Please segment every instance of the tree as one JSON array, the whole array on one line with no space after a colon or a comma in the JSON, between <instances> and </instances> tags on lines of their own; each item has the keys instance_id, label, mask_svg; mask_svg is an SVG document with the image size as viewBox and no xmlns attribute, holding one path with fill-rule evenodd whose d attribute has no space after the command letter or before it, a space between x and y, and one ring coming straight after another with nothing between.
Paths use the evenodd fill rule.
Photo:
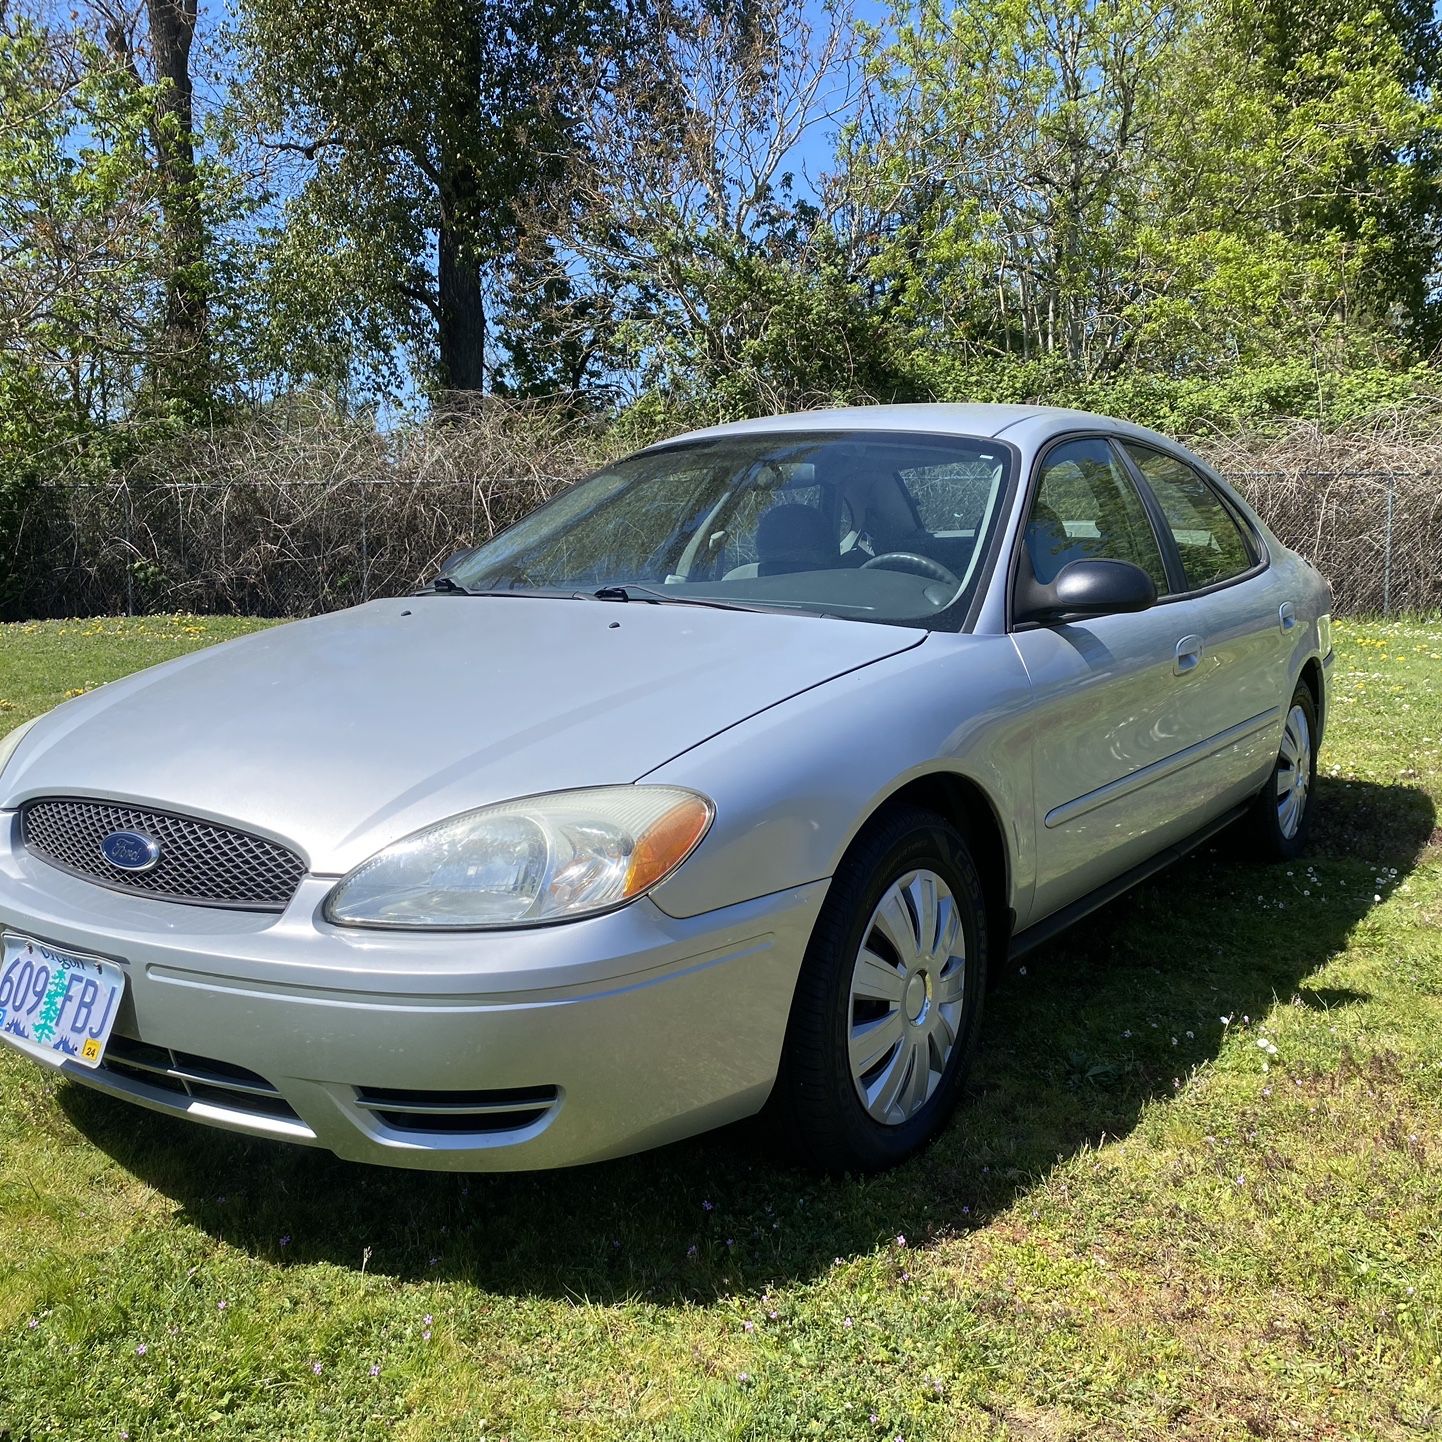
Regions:
<instances>
[{"instance_id":1,"label":"tree","mask_svg":"<svg viewBox=\"0 0 1442 1442\"><path fill-rule=\"evenodd\" d=\"M514 245L516 208L559 164L569 126L568 79L610 12L605 4L569 4L553 0L243 0L241 41L249 60L254 121L270 133L272 147L300 158L306 165L278 247L277 264L304 282L311 311L326 325L366 336L374 346L407 349L442 389L480 390L486 376L487 276Z\"/></svg>"},{"instance_id":2,"label":"tree","mask_svg":"<svg viewBox=\"0 0 1442 1442\"><path fill-rule=\"evenodd\" d=\"M1158 0L983 0L950 10L937 0L904 0L895 13L892 38L871 34L866 104L843 138L845 239L867 271L877 307L909 333L914 355L930 373L1000 355L1041 369L1051 387L1085 384L1125 371L1180 376L1202 367L1259 363L1288 351L1343 366L1394 338L1381 320L1398 305L1416 315L1435 269L1437 185L1430 168L1437 126L1426 45L1371 12L1313 27L1279 11L1228 0L1185 6ZM1346 10L1343 0L1326 0L1321 12Z\"/></svg>"},{"instance_id":3,"label":"tree","mask_svg":"<svg viewBox=\"0 0 1442 1442\"><path fill-rule=\"evenodd\" d=\"M870 338L860 296L842 266L816 187L798 173L797 148L849 105L853 39L849 13L839 6L817 9L801 0L661 5L647 13L645 32L633 31L595 59L572 160L529 219L532 229L551 227L558 240L552 251L566 305L551 311L552 327L601 329L593 351L633 389L658 388L679 408L694 402L721 416L883 387L873 365L883 350Z\"/></svg>"},{"instance_id":4,"label":"tree","mask_svg":"<svg viewBox=\"0 0 1442 1442\"><path fill-rule=\"evenodd\" d=\"M1358 288L1378 314L1390 316L1426 353L1442 339L1442 319L1434 292L1442 208L1442 138L1437 110L1437 86L1442 74L1442 30L1429 0L1229 0L1211 22L1230 53L1244 56L1259 94L1269 98L1268 127L1284 136L1300 158L1308 182L1294 186L1288 204L1270 217L1286 234L1309 241L1329 236L1354 248L1358 261Z\"/></svg>"},{"instance_id":5,"label":"tree","mask_svg":"<svg viewBox=\"0 0 1442 1442\"><path fill-rule=\"evenodd\" d=\"M980 354L1059 357L1081 374L1097 374L1119 363L1128 345L1127 309L1146 293L1128 239L1155 196L1153 151L1162 78L1185 20L1167 0L989 0L950 9L934 0L901 0L893 14L894 39L870 32L867 100L860 118L843 134L847 239L869 276L877 302L924 343L927 335Z\"/></svg>"},{"instance_id":6,"label":"tree","mask_svg":"<svg viewBox=\"0 0 1442 1442\"><path fill-rule=\"evenodd\" d=\"M157 399L186 417L208 416L217 399L218 376L210 337L211 241L205 178L197 161L197 131L191 63L198 18L196 0L144 0L145 27L141 28L139 11L124 0L92 0L109 51L150 99L149 141L163 225L161 235L165 294L163 344L153 356L152 388Z\"/></svg>"},{"instance_id":7,"label":"tree","mask_svg":"<svg viewBox=\"0 0 1442 1442\"><path fill-rule=\"evenodd\" d=\"M105 423L125 417L156 353L157 193L146 144L152 97L121 64L84 34L0 9L0 557L0 615L12 612L27 583L18 540L41 481L76 463L104 466Z\"/></svg>"},{"instance_id":8,"label":"tree","mask_svg":"<svg viewBox=\"0 0 1442 1442\"><path fill-rule=\"evenodd\" d=\"M196 166L194 109L190 59L197 21L196 0L146 0L153 66L157 82L154 142L168 245L166 311L167 391L198 407L211 397L207 328L207 240L202 194Z\"/></svg>"},{"instance_id":9,"label":"tree","mask_svg":"<svg viewBox=\"0 0 1442 1442\"><path fill-rule=\"evenodd\" d=\"M14 445L18 431L58 440L96 422L123 416L156 355L154 307L157 284L157 179L149 162L147 135L154 97L125 66L81 32L45 28L29 18L7 14L0 28L0 393L0 426Z\"/></svg>"}]
</instances>

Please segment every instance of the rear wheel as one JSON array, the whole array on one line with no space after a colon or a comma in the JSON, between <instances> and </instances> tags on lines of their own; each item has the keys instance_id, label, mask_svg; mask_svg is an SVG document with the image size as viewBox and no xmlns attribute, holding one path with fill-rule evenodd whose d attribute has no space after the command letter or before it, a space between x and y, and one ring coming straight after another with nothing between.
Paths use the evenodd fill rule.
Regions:
<instances>
[{"instance_id":1,"label":"rear wheel","mask_svg":"<svg viewBox=\"0 0 1442 1442\"><path fill-rule=\"evenodd\" d=\"M1268 781L1253 804L1248 823L1255 849L1262 859L1288 861L1299 855L1309 830L1316 776L1317 715L1312 693L1305 683L1299 683L1288 708L1277 758Z\"/></svg>"},{"instance_id":2,"label":"rear wheel","mask_svg":"<svg viewBox=\"0 0 1442 1442\"><path fill-rule=\"evenodd\" d=\"M987 959L984 903L980 880L963 836L942 818L916 808L897 808L881 816L854 844L833 880L806 953L790 1020L776 1098L787 1141L825 1169L869 1171L893 1165L929 1141L945 1122L958 1099L978 1036Z\"/></svg>"}]
</instances>

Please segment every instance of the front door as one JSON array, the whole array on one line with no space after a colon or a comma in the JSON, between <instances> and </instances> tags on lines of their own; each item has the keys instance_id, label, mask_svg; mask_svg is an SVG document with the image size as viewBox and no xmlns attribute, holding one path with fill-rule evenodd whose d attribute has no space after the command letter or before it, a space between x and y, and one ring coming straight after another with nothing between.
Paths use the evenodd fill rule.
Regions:
<instances>
[{"instance_id":1,"label":"front door","mask_svg":"<svg viewBox=\"0 0 1442 1442\"><path fill-rule=\"evenodd\" d=\"M1197 603L1177 599L1141 612L1046 625L1019 625L1011 637L1033 686L1037 873L1032 905L1019 925L1032 924L1139 863L1199 826L1187 770L1202 732L1189 698L1203 663ZM1168 574L1148 510L1120 457L1104 437L1065 440L1045 454L1024 533L1021 564L1046 584L1070 561L1089 558L1119 559L1137 565L1152 577L1160 595L1169 591Z\"/></svg>"}]
</instances>

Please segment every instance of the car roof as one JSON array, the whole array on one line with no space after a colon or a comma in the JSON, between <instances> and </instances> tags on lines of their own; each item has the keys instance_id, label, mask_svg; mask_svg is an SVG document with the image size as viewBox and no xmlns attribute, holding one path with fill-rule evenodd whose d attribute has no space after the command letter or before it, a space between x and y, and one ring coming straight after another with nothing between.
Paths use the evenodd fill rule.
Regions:
<instances>
[{"instance_id":1,"label":"car roof","mask_svg":"<svg viewBox=\"0 0 1442 1442\"><path fill-rule=\"evenodd\" d=\"M662 443L796 431L907 431L1001 438L1024 447L1034 447L1057 433L1080 429L1114 432L1177 447L1177 443L1162 435L1126 421L1081 410L1029 404L955 403L915 403L911 404L883 404L805 411L734 422L696 430Z\"/></svg>"}]
</instances>

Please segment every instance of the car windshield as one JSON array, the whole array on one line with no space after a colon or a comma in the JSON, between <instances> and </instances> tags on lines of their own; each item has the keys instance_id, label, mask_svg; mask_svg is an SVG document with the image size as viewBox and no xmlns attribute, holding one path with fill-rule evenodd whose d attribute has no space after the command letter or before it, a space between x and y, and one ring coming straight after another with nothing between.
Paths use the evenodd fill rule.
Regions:
<instances>
[{"instance_id":1,"label":"car windshield","mask_svg":"<svg viewBox=\"0 0 1442 1442\"><path fill-rule=\"evenodd\" d=\"M826 435L752 434L686 443L642 452L586 479L450 567L451 589L490 593L607 594L608 598L786 610L930 628L954 626L974 592L1008 479L1011 453L1000 443L977 438L870 432Z\"/></svg>"}]
</instances>

